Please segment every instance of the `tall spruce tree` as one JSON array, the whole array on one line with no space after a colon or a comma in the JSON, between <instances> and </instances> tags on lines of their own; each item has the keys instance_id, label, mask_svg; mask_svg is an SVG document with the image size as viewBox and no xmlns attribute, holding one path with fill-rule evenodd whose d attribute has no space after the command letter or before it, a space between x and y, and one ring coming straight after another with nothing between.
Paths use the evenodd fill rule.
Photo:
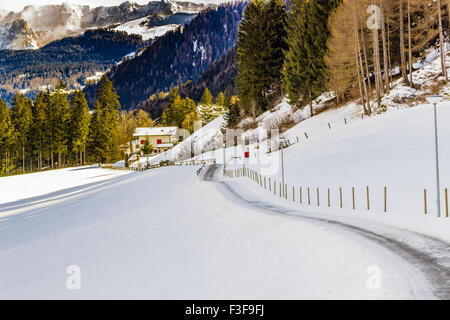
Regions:
<instances>
[{"instance_id":1,"label":"tall spruce tree","mask_svg":"<svg viewBox=\"0 0 450 320\"><path fill-rule=\"evenodd\" d=\"M285 59L283 72L284 78L284 83L290 102L299 107L303 107L309 104L311 116L314 114L312 103L315 98L324 91L325 84L327 77L327 68L325 60L327 52L327 41L330 35L328 23L329 16L342 0L291 0L290 13L288 17L287 40L289 47L285 52Z\"/></svg>"},{"instance_id":2,"label":"tall spruce tree","mask_svg":"<svg viewBox=\"0 0 450 320\"><path fill-rule=\"evenodd\" d=\"M182 116L183 118L182 111L182 106L183 102L179 94L178 87L174 87L170 92L169 103L167 107L164 111L162 115L161 120L162 124L167 125L177 125L178 122L183 121Z\"/></svg>"},{"instance_id":3,"label":"tall spruce tree","mask_svg":"<svg viewBox=\"0 0 450 320\"><path fill-rule=\"evenodd\" d=\"M75 154L76 163L79 155L79 163L82 164L84 163L84 159L83 155L86 150L87 143L88 139L90 119L90 111L86 100L83 92L77 89L70 100L70 106L68 131L69 135L69 145L71 152Z\"/></svg>"},{"instance_id":4,"label":"tall spruce tree","mask_svg":"<svg viewBox=\"0 0 450 320\"><path fill-rule=\"evenodd\" d=\"M200 101L200 105L204 106L208 106L212 104L212 95L208 88L205 88L203 95Z\"/></svg>"},{"instance_id":5,"label":"tall spruce tree","mask_svg":"<svg viewBox=\"0 0 450 320\"><path fill-rule=\"evenodd\" d=\"M32 116L33 120L31 126L31 138L33 150L33 153L36 157L38 170L41 170L43 166L43 155L46 147L45 132L46 111L49 101L48 97L45 92L40 91L37 95L33 104L32 109Z\"/></svg>"},{"instance_id":6,"label":"tall spruce tree","mask_svg":"<svg viewBox=\"0 0 450 320\"><path fill-rule=\"evenodd\" d=\"M10 173L10 156L11 148L14 142L14 129L12 121L11 122L10 112L7 105L5 101L0 98L0 162L0 176L6 175Z\"/></svg>"},{"instance_id":7,"label":"tall spruce tree","mask_svg":"<svg viewBox=\"0 0 450 320\"><path fill-rule=\"evenodd\" d=\"M215 100L215 104L219 106L224 106L225 104L225 97L223 93L224 92L220 92L216 98Z\"/></svg>"},{"instance_id":8,"label":"tall spruce tree","mask_svg":"<svg viewBox=\"0 0 450 320\"><path fill-rule=\"evenodd\" d=\"M238 40L238 74L237 83L242 105L247 112L253 116L260 112L272 108L284 94L282 84L282 70L284 58L284 52L287 48L286 37L286 24L287 14L285 0L251 0L247 6L244 13L244 17L239 27Z\"/></svg>"},{"instance_id":9,"label":"tall spruce tree","mask_svg":"<svg viewBox=\"0 0 450 320\"><path fill-rule=\"evenodd\" d=\"M58 155L58 167L62 168L63 164L63 156L67 155L68 129L67 131L69 116L69 105L68 96L66 92L66 87L64 83L60 81L51 96L50 102L52 106L52 112L54 112L53 141L54 149Z\"/></svg>"},{"instance_id":10,"label":"tall spruce tree","mask_svg":"<svg viewBox=\"0 0 450 320\"><path fill-rule=\"evenodd\" d=\"M103 77L99 86L93 114L90 127L90 149L96 161L103 162L111 162L117 160L120 154L119 143L119 111L121 107L115 90L112 83L108 77Z\"/></svg>"},{"instance_id":11,"label":"tall spruce tree","mask_svg":"<svg viewBox=\"0 0 450 320\"><path fill-rule=\"evenodd\" d=\"M44 122L44 136L46 149L45 154L49 166L52 170L54 167L54 162L55 140L58 117L56 116L57 112L50 88L47 88L44 94L45 117Z\"/></svg>"},{"instance_id":12,"label":"tall spruce tree","mask_svg":"<svg viewBox=\"0 0 450 320\"><path fill-rule=\"evenodd\" d=\"M229 94L225 98L225 104L226 112L224 115L224 119L226 123L226 127L230 128L231 127L235 127L240 119L241 111L239 106L239 102L237 102L237 101L233 103L232 98Z\"/></svg>"},{"instance_id":13,"label":"tall spruce tree","mask_svg":"<svg viewBox=\"0 0 450 320\"><path fill-rule=\"evenodd\" d=\"M25 161L27 149L29 140L29 136L32 120L32 109L31 111L32 101L27 98L22 94L16 93L13 98L12 105L14 106L11 110L11 117L13 125L16 131L16 135L17 149L18 153L21 153L22 163L22 173L26 172L25 171Z\"/></svg>"}]
</instances>

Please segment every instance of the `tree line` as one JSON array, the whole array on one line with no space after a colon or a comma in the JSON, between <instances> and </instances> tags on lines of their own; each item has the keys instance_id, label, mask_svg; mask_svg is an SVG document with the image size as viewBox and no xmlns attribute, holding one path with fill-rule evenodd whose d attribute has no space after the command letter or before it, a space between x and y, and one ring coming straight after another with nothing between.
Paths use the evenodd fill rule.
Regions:
<instances>
[{"instance_id":1,"label":"tree line","mask_svg":"<svg viewBox=\"0 0 450 320\"><path fill-rule=\"evenodd\" d=\"M231 95L225 96L223 92L219 92L213 102L213 96L207 87L205 89L198 105L191 99L189 97L181 98L178 87L174 87L171 91L168 98L168 104L161 117L161 123L164 125L176 126L187 130L192 133L195 129L194 124L197 120L203 125L205 125L219 116L228 112L229 102L231 99Z\"/></svg>"},{"instance_id":2,"label":"tree line","mask_svg":"<svg viewBox=\"0 0 450 320\"><path fill-rule=\"evenodd\" d=\"M413 80L414 63L421 60L430 46L436 44L440 52L442 76L444 82L448 82L444 45L444 31L449 28L450 2L442 0L433 1L411 0L291 0L289 6L282 0L251 0L245 10L243 19L239 27L237 55L238 72L237 85L240 101L240 116L246 114L254 117L276 105L286 94L291 104L301 108L309 106L311 115L314 115L313 102L319 95L326 91L334 91L338 103L353 98L360 98L366 114L371 114L374 108L380 108L383 95L389 93L393 81L397 75L395 71L398 65L399 75L407 86L417 87Z\"/></svg>"},{"instance_id":3,"label":"tree line","mask_svg":"<svg viewBox=\"0 0 450 320\"><path fill-rule=\"evenodd\" d=\"M152 95L159 92L169 92L173 87L178 86L190 80L195 82L213 63L217 61L236 45L237 31L246 2L241 1L228 2L201 12L184 27L167 33L153 41L142 53L130 61L126 61L111 69L107 74L113 82L120 97L120 102L125 109L135 108ZM84 89L89 104L93 105L97 85L91 84ZM152 112L152 116L156 117L161 115Z\"/></svg>"},{"instance_id":4,"label":"tree line","mask_svg":"<svg viewBox=\"0 0 450 320\"><path fill-rule=\"evenodd\" d=\"M197 103L201 100L203 94L206 88L208 88L213 96L218 96L221 92L227 95L236 95L235 80L237 73L237 66L235 62L236 50L236 45L217 61L210 65L207 70L202 73L198 80L194 81L190 80L178 87L178 92L181 97L189 97ZM169 93L160 92L156 94L153 94L146 100L140 103L139 107L147 111L155 118L160 117L164 109L169 103Z\"/></svg>"},{"instance_id":5,"label":"tree line","mask_svg":"<svg viewBox=\"0 0 450 320\"><path fill-rule=\"evenodd\" d=\"M419 88L414 82L413 74L415 62L421 62L428 49L433 45L437 47L440 55L441 63L441 71L444 82L448 81L444 45L444 30L449 30L450 1L439 0L435 1L413 0L344 0L341 6L335 11L330 19L331 38L328 45L330 49L327 63L330 73L328 88L336 92L338 99L342 100L351 95L360 97L366 114L371 114L374 108L381 108L382 96L390 92L394 78L398 76L402 79L404 84L413 88ZM399 72L395 70L398 65Z\"/></svg>"},{"instance_id":6,"label":"tree line","mask_svg":"<svg viewBox=\"0 0 450 320\"><path fill-rule=\"evenodd\" d=\"M70 96L62 80L54 90L47 89L38 93L34 101L19 92L13 96L11 108L0 98L0 176L37 171L95 162L113 162L125 156L123 145L130 141L136 126L152 126L153 122L145 111L122 112L118 97L110 80L105 76L99 85L94 108L91 112L82 91L76 89Z\"/></svg>"}]
</instances>

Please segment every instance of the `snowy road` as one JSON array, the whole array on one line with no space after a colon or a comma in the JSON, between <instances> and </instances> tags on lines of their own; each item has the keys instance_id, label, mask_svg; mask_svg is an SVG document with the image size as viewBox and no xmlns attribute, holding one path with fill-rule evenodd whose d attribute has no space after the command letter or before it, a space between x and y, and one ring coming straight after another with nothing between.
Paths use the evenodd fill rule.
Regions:
<instances>
[{"instance_id":1,"label":"snowy road","mask_svg":"<svg viewBox=\"0 0 450 320\"><path fill-rule=\"evenodd\" d=\"M432 297L446 300L450 299L450 245L446 241L430 236L406 230L400 229L387 225L381 225L375 222L369 222L353 218L339 217L316 213L312 215L299 210L293 210L264 199L264 194L253 193L244 186L236 187L236 183L217 180L215 177L219 168L218 166L211 166L205 178L210 181L215 181L222 184L221 188L225 194L231 195L232 201L238 202L258 208L263 212L276 213L295 216L296 219L306 219L321 224L326 224L341 231L346 230L360 235L367 239L379 244L403 258L410 268L413 268L410 281L417 284L421 282L423 287L417 287L418 298ZM426 278L427 285L423 282L423 278L417 282L414 278L418 279L422 277ZM424 295L425 291L429 291Z\"/></svg>"},{"instance_id":2,"label":"snowy road","mask_svg":"<svg viewBox=\"0 0 450 320\"><path fill-rule=\"evenodd\" d=\"M0 206L0 261L0 298L140 298L181 299L252 298L261 299L322 298L326 299L347 298L379 299L402 298L448 298L449 260L448 245L435 239L384 228L382 232L340 221L331 223L319 215L313 219L294 216L292 211L245 193L238 184L220 181L205 181L196 176L194 167L175 167L128 174L101 182L98 187L59 191L57 199L51 194L35 201L4 204ZM69 290L66 285L68 277L67 267L77 265L81 271L81 290ZM422 253L415 248L432 247L432 252Z\"/></svg>"}]
</instances>

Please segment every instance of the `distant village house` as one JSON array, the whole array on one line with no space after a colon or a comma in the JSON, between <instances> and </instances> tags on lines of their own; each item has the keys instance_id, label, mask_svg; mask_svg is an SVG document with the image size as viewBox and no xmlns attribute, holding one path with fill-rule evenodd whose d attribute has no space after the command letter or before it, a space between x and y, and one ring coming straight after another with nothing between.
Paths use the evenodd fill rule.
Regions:
<instances>
[{"instance_id":1,"label":"distant village house","mask_svg":"<svg viewBox=\"0 0 450 320\"><path fill-rule=\"evenodd\" d=\"M179 135L178 128L174 126L175 127L146 127L136 128L135 132L133 135L134 139L132 142L132 153L136 153L140 151L141 148L144 143L144 141L148 139L150 143L154 148L153 154L163 153L171 148L182 139Z\"/></svg>"}]
</instances>

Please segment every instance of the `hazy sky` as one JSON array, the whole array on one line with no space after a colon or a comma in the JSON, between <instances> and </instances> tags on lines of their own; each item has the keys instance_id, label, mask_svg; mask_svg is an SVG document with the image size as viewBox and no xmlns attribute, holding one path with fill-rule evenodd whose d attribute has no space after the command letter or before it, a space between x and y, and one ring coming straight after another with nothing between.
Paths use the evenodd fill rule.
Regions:
<instances>
[{"instance_id":1,"label":"hazy sky","mask_svg":"<svg viewBox=\"0 0 450 320\"><path fill-rule=\"evenodd\" d=\"M127 0L0 0L0 9L4 9L8 11L19 11L27 5L36 5L55 4L59 4L64 2L76 4L86 4L92 7L103 5L111 6L119 4ZM225 2L225 0L189 0L192 2L198 2L202 3L206 2L211 3L216 3ZM151 0L131 0L129 1L141 4L146 4Z\"/></svg>"}]
</instances>

